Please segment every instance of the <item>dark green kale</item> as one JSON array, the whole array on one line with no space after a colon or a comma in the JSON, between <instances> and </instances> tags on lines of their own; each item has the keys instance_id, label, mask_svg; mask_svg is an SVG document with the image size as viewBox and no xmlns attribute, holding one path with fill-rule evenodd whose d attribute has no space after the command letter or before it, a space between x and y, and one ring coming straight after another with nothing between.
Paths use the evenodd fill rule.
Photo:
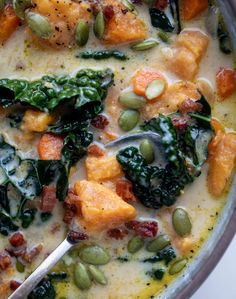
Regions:
<instances>
[{"instance_id":1,"label":"dark green kale","mask_svg":"<svg viewBox=\"0 0 236 299\"><path fill-rule=\"evenodd\" d=\"M152 277L153 279L162 280L166 271L164 270L166 269L160 268L158 269L152 269L152 270L147 272L146 274Z\"/></svg>"},{"instance_id":2,"label":"dark green kale","mask_svg":"<svg viewBox=\"0 0 236 299\"><path fill-rule=\"evenodd\" d=\"M222 20L220 20L218 24L217 34L219 42L219 47L220 49L223 53L228 55L229 54L232 52L232 48L230 38L228 33Z\"/></svg>"},{"instance_id":3,"label":"dark green kale","mask_svg":"<svg viewBox=\"0 0 236 299\"><path fill-rule=\"evenodd\" d=\"M47 275L50 280L50 281L57 282L65 280L67 277L68 276L66 272L52 272Z\"/></svg>"},{"instance_id":4,"label":"dark green kale","mask_svg":"<svg viewBox=\"0 0 236 299\"><path fill-rule=\"evenodd\" d=\"M52 216L53 215L49 212L43 212L40 214L40 218L42 222L47 222Z\"/></svg>"},{"instance_id":5,"label":"dark green kale","mask_svg":"<svg viewBox=\"0 0 236 299\"><path fill-rule=\"evenodd\" d=\"M33 222L35 218L36 212L37 214L37 209L31 209L27 208L27 209L22 210L19 218L22 222L21 225L24 229L28 228Z\"/></svg>"},{"instance_id":6,"label":"dark green kale","mask_svg":"<svg viewBox=\"0 0 236 299\"><path fill-rule=\"evenodd\" d=\"M182 29L180 15L179 0L171 0L169 1L170 9L171 13L176 25L175 24L177 34L179 34L180 33Z\"/></svg>"},{"instance_id":7,"label":"dark green kale","mask_svg":"<svg viewBox=\"0 0 236 299\"><path fill-rule=\"evenodd\" d=\"M149 11L151 19L152 26L158 28L159 28L166 32L173 32L175 27L172 24L164 11L160 10L156 8L150 8Z\"/></svg>"},{"instance_id":8,"label":"dark green kale","mask_svg":"<svg viewBox=\"0 0 236 299\"><path fill-rule=\"evenodd\" d=\"M8 79L0 79L0 106L7 107L20 103L23 105L28 105L43 111L52 111L65 102L73 103L75 109L86 118L87 117L91 118L94 113L99 113L101 109L102 102L106 96L108 87L113 83L113 73L108 69L104 71L98 71L88 69L79 71L75 77L65 76L44 76L40 79L32 82L24 80Z\"/></svg>"},{"instance_id":9,"label":"dark green kale","mask_svg":"<svg viewBox=\"0 0 236 299\"><path fill-rule=\"evenodd\" d=\"M23 111L19 110L19 111L11 113L8 115L7 116L7 117L9 121L9 123L12 128L16 128L19 129L24 115Z\"/></svg>"},{"instance_id":10,"label":"dark green kale","mask_svg":"<svg viewBox=\"0 0 236 299\"><path fill-rule=\"evenodd\" d=\"M50 280L48 280L44 279L44 280L40 282L38 286L29 294L28 299L54 299L56 298L56 294L55 289Z\"/></svg>"},{"instance_id":11,"label":"dark green kale","mask_svg":"<svg viewBox=\"0 0 236 299\"><path fill-rule=\"evenodd\" d=\"M144 263L155 263L160 261L164 261L167 266L172 260L174 260L176 258L176 254L174 249L172 247L168 247L158 252L155 256L149 257L143 260Z\"/></svg>"},{"instance_id":12,"label":"dark green kale","mask_svg":"<svg viewBox=\"0 0 236 299\"><path fill-rule=\"evenodd\" d=\"M98 51L89 50L80 53L75 57L86 59L90 59L101 60L111 58L113 58L124 61L129 59L127 55L122 52L118 50L102 50Z\"/></svg>"},{"instance_id":13,"label":"dark green kale","mask_svg":"<svg viewBox=\"0 0 236 299\"><path fill-rule=\"evenodd\" d=\"M0 207L0 234L5 235L3 236L8 236L9 234L10 233L18 230L19 228L14 222L13 218L6 212L2 209Z\"/></svg>"}]
</instances>

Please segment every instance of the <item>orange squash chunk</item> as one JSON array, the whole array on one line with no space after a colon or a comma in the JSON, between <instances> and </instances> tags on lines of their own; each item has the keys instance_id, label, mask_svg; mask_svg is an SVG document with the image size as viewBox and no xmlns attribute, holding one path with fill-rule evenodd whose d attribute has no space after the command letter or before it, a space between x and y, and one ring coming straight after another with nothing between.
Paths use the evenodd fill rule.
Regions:
<instances>
[{"instance_id":1,"label":"orange squash chunk","mask_svg":"<svg viewBox=\"0 0 236 299\"><path fill-rule=\"evenodd\" d=\"M147 35L147 29L144 22L136 16L131 12L123 13L122 10L126 9L124 5L119 1L107 0L102 2L104 6L112 5L114 12L114 16L109 20L107 20L105 33L103 39L106 43L111 44L119 44L124 43L133 42L145 39Z\"/></svg>"},{"instance_id":2,"label":"orange squash chunk","mask_svg":"<svg viewBox=\"0 0 236 299\"><path fill-rule=\"evenodd\" d=\"M25 113L24 117L23 118L23 123L21 127L22 130L30 132L42 132L46 130L47 126L53 122L54 120L54 118L50 115L47 113L30 109L28 109Z\"/></svg>"},{"instance_id":3,"label":"orange squash chunk","mask_svg":"<svg viewBox=\"0 0 236 299\"><path fill-rule=\"evenodd\" d=\"M75 28L79 20L84 20L88 22L90 21L92 16L90 8L90 4L85 1L78 1L78 2L70 0L34 0L35 6L31 11L38 13L46 17L52 25L53 33L51 37L47 40L39 38L31 33L33 35L33 39L44 45L55 47L65 47L70 46L75 44L75 40L74 36Z\"/></svg>"},{"instance_id":4,"label":"orange squash chunk","mask_svg":"<svg viewBox=\"0 0 236 299\"><path fill-rule=\"evenodd\" d=\"M0 14L0 25L1 23L0 30L0 43L2 44L9 39L9 38L20 24L20 20L16 15L12 6L10 5L6 5L4 9Z\"/></svg>"},{"instance_id":5,"label":"orange squash chunk","mask_svg":"<svg viewBox=\"0 0 236 299\"><path fill-rule=\"evenodd\" d=\"M61 151L63 144L63 138L60 136L54 134L48 133L44 134L43 134L40 139L38 145L38 150L39 158L43 160L60 160L61 158Z\"/></svg>"},{"instance_id":6,"label":"orange squash chunk","mask_svg":"<svg viewBox=\"0 0 236 299\"><path fill-rule=\"evenodd\" d=\"M96 182L88 181L84 180L82 181L78 181L75 185L75 191L81 200L77 202L79 203L82 216L81 223L85 228L91 231L99 231L113 227L134 219L136 215L136 211L134 207L124 201L113 191Z\"/></svg>"},{"instance_id":7,"label":"orange squash chunk","mask_svg":"<svg viewBox=\"0 0 236 299\"><path fill-rule=\"evenodd\" d=\"M164 79L163 75L159 72L151 69L142 69L138 71L133 78L133 86L134 92L138 95L146 97L145 96L145 92L149 84L153 81L157 79Z\"/></svg>"},{"instance_id":8,"label":"orange squash chunk","mask_svg":"<svg viewBox=\"0 0 236 299\"><path fill-rule=\"evenodd\" d=\"M208 184L208 188L210 193L215 196L220 196L225 189L230 180L235 163L236 155L236 134L232 133L222 134L220 135L217 134L215 138L221 139L217 141L215 146L209 151L209 165Z\"/></svg>"},{"instance_id":9,"label":"orange squash chunk","mask_svg":"<svg viewBox=\"0 0 236 299\"><path fill-rule=\"evenodd\" d=\"M209 41L209 39L206 35L199 31L188 30L184 30L177 36L176 43L177 46L184 47L191 51L195 57L196 61L199 62L205 53L207 49Z\"/></svg>"},{"instance_id":10,"label":"orange squash chunk","mask_svg":"<svg viewBox=\"0 0 236 299\"><path fill-rule=\"evenodd\" d=\"M85 161L85 167L87 172L87 176L88 180L91 180L99 182L106 180L107 180L122 176L122 170L120 165L117 161L115 156L106 156L100 157L88 156Z\"/></svg>"},{"instance_id":11,"label":"orange squash chunk","mask_svg":"<svg viewBox=\"0 0 236 299\"><path fill-rule=\"evenodd\" d=\"M219 96L221 101L228 97L232 95L232 93L236 91L236 73L234 70L226 68L222 68L217 72L216 77L216 83Z\"/></svg>"},{"instance_id":12,"label":"orange squash chunk","mask_svg":"<svg viewBox=\"0 0 236 299\"><path fill-rule=\"evenodd\" d=\"M208 5L208 0L182 0L182 15L183 19L187 21L192 19L198 15L206 9L207 9Z\"/></svg>"}]
</instances>

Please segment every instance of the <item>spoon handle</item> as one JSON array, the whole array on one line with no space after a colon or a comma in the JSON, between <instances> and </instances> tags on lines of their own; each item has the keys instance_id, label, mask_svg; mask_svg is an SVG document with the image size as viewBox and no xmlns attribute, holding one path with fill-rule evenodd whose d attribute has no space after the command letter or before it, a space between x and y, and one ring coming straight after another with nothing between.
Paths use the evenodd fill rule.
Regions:
<instances>
[{"instance_id":1,"label":"spoon handle","mask_svg":"<svg viewBox=\"0 0 236 299\"><path fill-rule=\"evenodd\" d=\"M22 284L8 299L26 299L29 294L38 284L45 276L57 263L68 251L68 250L72 248L74 244L71 244L66 238L37 268Z\"/></svg>"}]
</instances>

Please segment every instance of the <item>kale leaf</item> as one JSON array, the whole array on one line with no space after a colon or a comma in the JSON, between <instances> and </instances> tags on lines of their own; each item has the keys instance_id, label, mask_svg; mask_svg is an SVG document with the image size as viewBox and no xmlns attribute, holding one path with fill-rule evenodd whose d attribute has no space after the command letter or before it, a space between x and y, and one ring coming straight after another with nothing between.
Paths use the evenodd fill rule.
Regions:
<instances>
[{"instance_id":1,"label":"kale leaf","mask_svg":"<svg viewBox=\"0 0 236 299\"><path fill-rule=\"evenodd\" d=\"M8 236L10 232L12 232L17 231L19 227L14 223L14 221L10 215L2 209L0 207L0 234L5 235L3 236Z\"/></svg>"},{"instance_id":2,"label":"kale leaf","mask_svg":"<svg viewBox=\"0 0 236 299\"><path fill-rule=\"evenodd\" d=\"M20 103L24 105L29 105L43 111L52 111L64 102L74 102L74 108L78 110L82 116L85 112L85 117L89 117L101 109L101 103L106 96L108 87L113 83L113 74L111 70L98 71L87 69L78 72L75 77L65 76L44 76L38 80L30 82L25 80L7 79L0 79L0 106L7 107Z\"/></svg>"},{"instance_id":3,"label":"kale leaf","mask_svg":"<svg viewBox=\"0 0 236 299\"><path fill-rule=\"evenodd\" d=\"M53 285L50 280L43 279L36 288L29 294L28 299L54 299L56 298L56 294L55 289Z\"/></svg>"},{"instance_id":4,"label":"kale leaf","mask_svg":"<svg viewBox=\"0 0 236 299\"><path fill-rule=\"evenodd\" d=\"M80 53L75 57L86 59L90 59L101 60L111 58L113 58L124 61L129 59L126 54L118 50L102 50L98 51L89 50Z\"/></svg>"},{"instance_id":5,"label":"kale leaf","mask_svg":"<svg viewBox=\"0 0 236 299\"><path fill-rule=\"evenodd\" d=\"M151 19L152 26L158 28L159 28L166 32L173 32L174 28L174 27L165 13L165 12L160 10L156 8L150 8L149 11Z\"/></svg>"},{"instance_id":6,"label":"kale leaf","mask_svg":"<svg viewBox=\"0 0 236 299\"><path fill-rule=\"evenodd\" d=\"M176 258L176 254L174 249L170 245L170 247L163 249L160 251L154 256L149 257L144 259L143 262L146 263L155 263L160 261L164 261L167 266L172 260L174 260Z\"/></svg>"}]
</instances>

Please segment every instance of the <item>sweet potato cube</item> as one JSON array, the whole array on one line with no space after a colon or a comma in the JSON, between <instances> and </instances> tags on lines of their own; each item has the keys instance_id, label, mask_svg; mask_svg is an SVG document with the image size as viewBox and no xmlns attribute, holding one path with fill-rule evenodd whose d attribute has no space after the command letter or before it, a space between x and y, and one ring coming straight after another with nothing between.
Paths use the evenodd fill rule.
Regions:
<instances>
[{"instance_id":1,"label":"sweet potato cube","mask_svg":"<svg viewBox=\"0 0 236 299\"><path fill-rule=\"evenodd\" d=\"M136 215L136 211L134 207L124 201L113 191L96 182L88 181L84 180L82 181L78 181L75 185L75 191L81 200L77 202L80 206L80 210L83 218L79 220L85 228L91 231L99 231L113 227L121 224L130 220L134 219Z\"/></svg>"},{"instance_id":2,"label":"sweet potato cube","mask_svg":"<svg viewBox=\"0 0 236 299\"><path fill-rule=\"evenodd\" d=\"M87 175L88 180L90 180L100 182L106 180L112 179L117 177L122 176L122 170L120 165L117 161L115 156L106 156L100 157L88 156L86 159L85 164Z\"/></svg>"},{"instance_id":3,"label":"sweet potato cube","mask_svg":"<svg viewBox=\"0 0 236 299\"><path fill-rule=\"evenodd\" d=\"M182 15L183 19L187 21L192 19L205 10L208 6L208 0L182 0Z\"/></svg>"},{"instance_id":4,"label":"sweet potato cube","mask_svg":"<svg viewBox=\"0 0 236 299\"><path fill-rule=\"evenodd\" d=\"M219 96L220 96L220 100L222 101L226 98L232 95L232 93L236 91L236 73L234 70L227 68L220 68L216 75L216 83Z\"/></svg>"},{"instance_id":5,"label":"sweet potato cube","mask_svg":"<svg viewBox=\"0 0 236 299\"><path fill-rule=\"evenodd\" d=\"M231 177L233 169L235 164L236 154L236 134L230 133L225 134L221 133L221 135L217 134L215 138L221 137L221 140L216 143L216 146L212 147L208 154L210 155L209 162L208 187L210 193L215 196L220 196L225 189Z\"/></svg>"},{"instance_id":6,"label":"sweet potato cube","mask_svg":"<svg viewBox=\"0 0 236 299\"><path fill-rule=\"evenodd\" d=\"M1 22L0 31L0 43L2 44L6 41L7 41L10 36L12 35L19 25L20 23L20 19L17 17L13 8L11 5L6 5L2 12L0 12L0 24Z\"/></svg>"},{"instance_id":7,"label":"sweet potato cube","mask_svg":"<svg viewBox=\"0 0 236 299\"><path fill-rule=\"evenodd\" d=\"M124 14L122 10L127 9L124 5L118 1L109 0L104 1L104 5L107 6L111 5L113 7L114 15L106 23L106 30L103 39L106 43L111 44L116 44L132 42L138 41L146 38L147 34L147 29L144 22L139 18L132 13L128 11Z\"/></svg>"},{"instance_id":8,"label":"sweet potato cube","mask_svg":"<svg viewBox=\"0 0 236 299\"><path fill-rule=\"evenodd\" d=\"M200 31L186 30L184 30L177 36L176 43L177 46L184 47L191 51L194 55L196 59L197 62L199 62L206 51L208 46L209 40L207 36Z\"/></svg>"},{"instance_id":9,"label":"sweet potato cube","mask_svg":"<svg viewBox=\"0 0 236 299\"><path fill-rule=\"evenodd\" d=\"M44 132L48 125L52 123L54 119L52 116L47 113L30 109L28 109L25 113L24 117L23 118L23 122L22 127L21 125L22 130L30 132Z\"/></svg>"}]
</instances>

